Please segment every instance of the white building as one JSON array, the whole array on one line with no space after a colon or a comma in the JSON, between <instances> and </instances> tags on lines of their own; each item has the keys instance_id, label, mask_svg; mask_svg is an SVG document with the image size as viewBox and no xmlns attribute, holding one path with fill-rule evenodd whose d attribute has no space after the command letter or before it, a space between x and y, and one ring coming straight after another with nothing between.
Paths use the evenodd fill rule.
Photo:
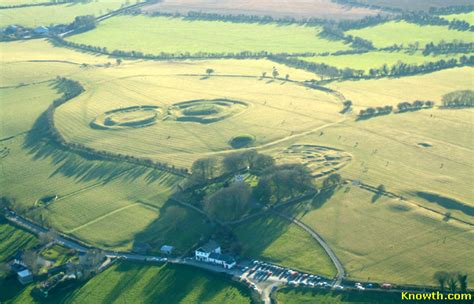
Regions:
<instances>
[{"instance_id":1,"label":"white building","mask_svg":"<svg viewBox=\"0 0 474 304\"><path fill-rule=\"evenodd\" d=\"M198 248L195 252L195 256L196 260L215 264L220 265L227 269L231 269L236 265L236 261L233 257L221 253L221 248L215 241L211 241L203 246Z\"/></svg>"}]
</instances>

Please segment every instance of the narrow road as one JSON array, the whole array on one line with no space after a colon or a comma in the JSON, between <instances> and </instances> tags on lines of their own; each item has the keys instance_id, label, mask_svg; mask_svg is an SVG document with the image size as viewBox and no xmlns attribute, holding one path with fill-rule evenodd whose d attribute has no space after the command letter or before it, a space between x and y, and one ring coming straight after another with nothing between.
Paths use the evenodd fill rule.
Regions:
<instances>
[{"instance_id":1,"label":"narrow road","mask_svg":"<svg viewBox=\"0 0 474 304\"><path fill-rule=\"evenodd\" d=\"M275 214L276 214L300 227L311 235L322 247L328 255L335 266L337 270L336 278L333 285L341 285L342 280L345 276L345 270L342 264L336 255L331 248L319 234L314 230L310 227L299 220L291 217L280 212L273 210Z\"/></svg>"}]
</instances>

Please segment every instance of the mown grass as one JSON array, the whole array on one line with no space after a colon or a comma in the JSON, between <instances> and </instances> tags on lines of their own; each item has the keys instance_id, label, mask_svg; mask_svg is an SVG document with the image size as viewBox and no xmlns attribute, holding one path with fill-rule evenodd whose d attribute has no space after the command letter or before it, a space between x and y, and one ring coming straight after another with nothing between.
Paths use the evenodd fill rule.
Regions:
<instances>
[{"instance_id":1,"label":"mown grass","mask_svg":"<svg viewBox=\"0 0 474 304\"><path fill-rule=\"evenodd\" d=\"M376 52L371 52L360 54L355 54L332 56L299 57L299 59L310 62L318 63L322 63L339 68L340 69L348 68L365 71L367 73L370 69L374 68L378 69L385 65L391 67L400 61L407 64L411 64L420 65L425 63L459 57L461 55L450 56L446 55L432 56L424 56L419 52L412 53L406 52L388 52L378 51Z\"/></svg>"},{"instance_id":2,"label":"mown grass","mask_svg":"<svg viewBox=\"0 0 474 304\"><path fill-rule=\"evenodd\" d=\"M5 27L12 24L21 25L29 27L43 26L47 26L51 24L67 24L72 22L76 16L89 15L99 16L120 8L126 1L114 0L98 0L96 1L71 3L49 6L39 6L4 9L0 10L0 27Z\"/></svg>"},{"instance_id":3,"label":"mown grass","mask_svg":"<svg viewBox=\"0 0 474 304\"><path fill-rule=\"evenodd\" d=\"M238 226L235 230L237 237L242 245L242 255L250 257L259 258L284 266L312 273L316 273L330 277L334 276L336 272L333 264L330 259L320 245L309 234L285 220L276 216L267 216L259 219L244 223Z\"/></svg>"},{"instance_id":4,"label":"mown grass","mask_svg":"<svg viewBox=\"0 0 474 304\"><path fill-rule=\"evenodd\" d=\"M473 254L472 244L474 235L470 226L453 221L445 222L442 215L438 215L409 203L384 197L373 202L373 193L353 186L348 189L340 189L332 197L316 200L300 206L300 216L303 221L318 231L329 244L343 263L349 277L357 280L427 285L436 285L432 278L434 273L439 270L468 272L472 280L474 265L469 257Z\"/></svg>"},{"instance_id":5,"label":"mown grass","mask_svg":"<svg viewBox=\"0 0 474 304\"><path fill-rule=\"evenodd\" d=\"M265 51L273 53L279 53L324 52L348 49L349 47L338 41L330 41L316 36L322 30L318 27L309 27L296 25L260 24L236 23L217 21L193 21L181 18L134 16L118 16L100 23L97 29L81 34L73 36L66 39L73 42L104 47L111 51L115 49L130 51L140 51L146 53L157 54L161 52L170 53L183 53L188 52L192 54L200 52L215 53L222 53L248 51L256 52Z\"/></svg>"},{"instance_id":6,"label":"mown grass","mask_svg":"<svg viewBox=\"0 0 474 304\"><path fill-rule=\"evenodd\" d=\"M378 48L382 48L391 46L395 44L399 45L402 44L405 46L418 42L421 47L430 42L438 43L443 40L446 41L461 40L465 42L474 42L474 36L469 32L451 30L444 26L431 26L433 25L422 26L402 21L392 21L380 25L354 30L347 31L346 34L363 38L373 42L374 46Z\"/></svg>"},{"instance_id":7,"label":"mown grass","mask_svg":"<svg viewBox=\"0 0 474 304\"><path fill-rule=\"evenodd\" d=\"M93 278L83 285L78 285L73 288L50 293L47 303L170 303L251 303L250 295L246 289L226 278L198 269L180 265L172 265L154 266L126 263L119 263ZM10 289L5 295L4 303L37 303L30 294L31 288L21 289L15 281L9 281ZM12 290L17 291L12 294Z\"/></svg>"},{"instance_id":8,"label":"mown grass","mask_svg":"<svg viewBox=\"0 0 474 304\"><path fill-rule=\"evenodd\" d=\"M23 230L13 226L7 223L5 219L0 219L0 262L7 262L9 258L16 254L18 250L25 250L32 247L36 246L38 242L35 236Z\"/></svg>"}]
</instances>

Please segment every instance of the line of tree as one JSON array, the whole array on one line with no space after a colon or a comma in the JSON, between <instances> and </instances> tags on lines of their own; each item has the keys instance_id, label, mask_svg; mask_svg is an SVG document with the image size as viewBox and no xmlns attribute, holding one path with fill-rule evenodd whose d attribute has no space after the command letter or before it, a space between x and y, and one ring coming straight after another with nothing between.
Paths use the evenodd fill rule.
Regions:
<instances>
[{"instance_id":1,"label":"line of tree","mask_svg":"<svg viewBox=\"0 0 474 304\"><path fill-rule=\"evenodd\" d=\"M432 7L429 9L429 13L436 15L446 15L464 13L468 13L474 11L474 5L456 5L456 6L436 7Z\"/></svg>"},{"instance_id":2,"label":"line of tree","mask_svg":"<svg viewBox=\"0 0 474 304\"><path fill-rule=\"evenodd\" d=\"M397 112L400 113L411 111L417 111L417 110L433 108L435 104L433 101L425 101L417 100L411 103L409 102L402 102L397 105Z\"/></svg>"},{"instance_id":3,"label":"line of tree","mask_svg":"<svg viewBox=\"0 0 474 304\"><path fill-rule=\"evenodd\" d=\"M425 63L420 65L404 63L400 61L391 66L386 65L386 64L379 68L373 68L368 71L368 73L362 70L357 70L349 68L341 69L322 63L316 63L291 57L273 56L267 56L270 60L293 67L306 70L312 72L321 76L321 81L326 78L333 79L369 79L383 77L395 77L412 75L424 73L428 73L440 70L461 66L474 66L474 56L468 56L464 55L458 59L440 60L438 61Z\"/></svg>"},{"instance_id":4,"label":"line of tree","mask_svg":"<svg viewBox=\"0 0 474 304\"><path fill-rule=\"evenodd\" d=\"M361 109L358 115L358 120L371 118L376 116L387 115L393 112L393 106L385 106L383 107L370 107L365 109Z\"/></svg>"},{"instance_id":5,"label":"line of tree","mask_svg":"<svg viewBox=\"0 0 474 304\"><path fill-rule=\"evenodd\" d=\"M462 90L458 91L450 92L442 97L442 106L448 108L457 108L474 107L474 91L472 90Z\"/></svg>"},{"instance_id":6,"label":"line of tree","mask_svg":"<svg viewBox=\"0 0 474 304\"><path fill-rule=\"evenodd\" d=\"M431 25L446 26L450 29L461 31L474 31L474 26L471 26L468 22L460 20L455 19L451 21L429 13L423 12L410 12L408 13L404 13L401 17L401 19L406 21L412 23L424 26L427 25Z\"/></svg>"},{"instance_id":7,"label":"line of tree","mask_svg":"<svg viewBox=\"0 0 474 304\"><path fill-rule=\"evenodd\" d=\"M467 43L460 41L446 42L442 41L438 44L430 43L426 44L423 50L423 55L427 56L432 54L436 55L440 54L461 53L474 53L474 42Z\"/></svg>"},{"instance_id":8,"label":"line of tree","mask_svg":"<svg viewBox=\"0 0 474 304\"><path fill-rule=\"evenodd\" d=\"M251 51L231 52L212 53L204 52L200 52L192 53L188 52L176 53L169 53L161 52L158 54L148 54L138 51L109 50L105 47L95 46L72 42L59 37L53 37L49 39L54 43L60 45L85 51L103 54L112 56L125 58L161 60L184 59L201 59L232 58L236 59L251 58L264 58L275 55L287 57L299 56L304 57L309 57L317 54L312 52L292 53L288 53L284 52L276 54L265 51L259 51L255 52Z\"/></svg>"},{"instance_id":9,"label":"line of tree","mask_svg":"<svg viewBox=\"0 0 474 304\"><path fill-rule=\"evenodd\" d=\"M77 81L61 77L57 77L56 82L56 87L63 95L57 99L50 105L46 111L46 118L48 134L55 142L71 150L97 158L116 161L116 160L123 161L169 172L178 175L187 176L189 171L185 168L178 168L173 165L160 162L156 162L150 159L136 157L119 153L97 150L79 143L73 143L67 142L57 129L54 122L54 113L57 108L68 101L84 92L84 89L81 84Z\"/></svg>"},{"instance_id":10,"label":"line of tree","mask_svg":"<svg viewBox=\"0 0 474 304\"><path fill-rule=\"evenodd\" d=\"M149 16L156 17L178 17L187 20L219 21L239 23L257 23L262 24L275 23L283 25L298 24L308 26L318 26L333 22L326 19L312 18L297 19L289 17L276 18L268 15L264 15L228 14L210 13L195 11L190 11L185 14L178 13L154 12Z\"/></svg>"}]
</instances>

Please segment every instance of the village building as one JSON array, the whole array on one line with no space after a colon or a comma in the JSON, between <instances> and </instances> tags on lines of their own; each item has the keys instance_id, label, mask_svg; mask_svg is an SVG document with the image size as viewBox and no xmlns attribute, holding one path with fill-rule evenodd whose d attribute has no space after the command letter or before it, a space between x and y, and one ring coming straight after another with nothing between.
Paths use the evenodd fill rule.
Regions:
<instances>
[{"instance_id":1,"label":"village building","mask_svg":"<svg viewBox=\"0 0 474 304\"><path fill-rule=\"evenodd\" d=\"M222 254L220 246L214 241L210 241L205 245L198 248L195 252L195 258L196 260L210 263L223 266L226 269L230 269L232 268L237 264L234 258L228 255Z\"/></svg>"}]
</instances>

